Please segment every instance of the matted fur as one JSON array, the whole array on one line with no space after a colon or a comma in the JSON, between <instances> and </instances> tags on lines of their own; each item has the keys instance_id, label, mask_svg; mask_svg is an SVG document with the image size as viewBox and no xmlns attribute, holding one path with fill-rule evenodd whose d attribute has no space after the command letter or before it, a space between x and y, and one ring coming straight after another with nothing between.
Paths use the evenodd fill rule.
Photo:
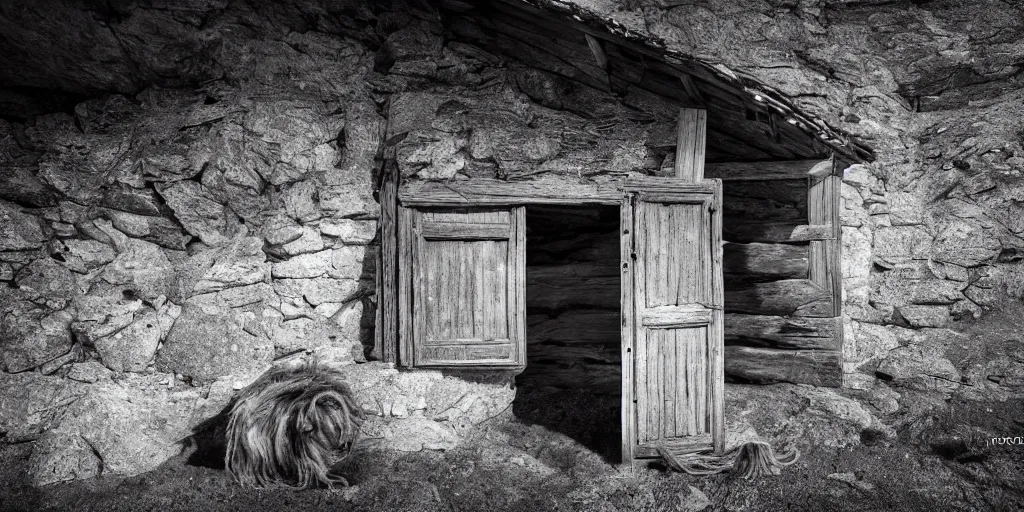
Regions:
<instances>
[{"instance_id":1,"label":"matted fur","mask_svg":"<svg viewBox=\"0 0 1024 512\"><path fill-rule=\"evenodd\" d=\"M272 368L243 390L231 409L227 428L226 469L241 484L247 486L282 486L306 488L322 485L348 484L343 477L331 474L331 468L349 454L357 438L363 417L361 410L341 372L313 361L296 366Z\"/></svg>"}]
</instances>

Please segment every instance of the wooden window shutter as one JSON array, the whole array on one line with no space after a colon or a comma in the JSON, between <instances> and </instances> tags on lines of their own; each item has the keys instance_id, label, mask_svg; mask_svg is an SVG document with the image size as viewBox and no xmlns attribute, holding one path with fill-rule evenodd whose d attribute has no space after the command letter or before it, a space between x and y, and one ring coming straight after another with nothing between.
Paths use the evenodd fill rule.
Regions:
<instances>
[{"instance_id":1,"label":"wooden window shutter","mask_svg":"<svg viewBox=\"0 0 1024 512\"><path fill-rule=\"evenodd\" d=\"M624 351L632 353L632 365L624 366L624 395L632 394L631 400L624 401L624 421L623 437L624 459L657 457L656 447L660 445L675 454L712 450L720 452L724 449L723 392L723 289L721 227L721 180L705 180L690 184L669 179L659 183L642 185L631 191L627 188L631 204L623 205L623 331Z\"/></svg>"},{"instance_id":2,"label":"wooden window shutter","mask_svg":"<svg viewBox=\"0 0 1024 512\"><path fill-rule=\"evenodd\" d=\"M403 366L428 367L521 368L525 366L525 207L505 207L486 209L399 209L399 278L400 362Z\"/></svg>"}]
</instances>

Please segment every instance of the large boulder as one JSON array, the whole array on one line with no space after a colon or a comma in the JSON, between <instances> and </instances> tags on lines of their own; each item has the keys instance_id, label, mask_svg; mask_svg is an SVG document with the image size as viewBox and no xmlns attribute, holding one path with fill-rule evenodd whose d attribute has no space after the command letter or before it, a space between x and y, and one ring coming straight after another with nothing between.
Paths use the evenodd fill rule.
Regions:
<instances>
[{"instance_id":1,"label":"large boulder","mask_svg":"<svg viewBox=\"0 0 1024 512\"><path fill-rule=\"evenodd\" d=\"M880 362L876 372L896 385L911 389L950 392L960 387L961 377L959 372L949 359L945 357L941 348L924 345L910 345L892 350L885 359Z\"/></svg>"},{"instance_id":2,"label":"large boulder","mask_svg":"<svg viewBox=\"0 0 1024 512\"><path fill-rule=\"evenodd\" d=\"M14 374L0 372L0 386L4 391L0 396L0 438L10 442L22 442L37 439L43 434L59 425L65 411L83 393L79 382L54 376L47 376L33 372Z\"/></svg>"},{"instance_id":3,"label":"large boulder","mask_svg":"<svg viewBox=\"0 0 1024 512\"><path fill-rule=\"evenodd\" d=\"M0 359L6 372L14 373L33 369L68 352L72 347L72 339L70 326L73 318L72 314L65 310L54 310L36 306L33 302L19 301L10 306L0 309Z\"/></svg>"},{"instance_id":4,"label":"large boulder","mask_svg":"<svg viewBox=\"0 0 1024 512\"><path fill-rule=\"evenodd\" d=\"M208 382L224 376L244 376L260 373L268 367L274 356L274 346L270 339L257 330L258 323L253 315L234 311L225 307L202 306L186 303L170 330L162 348L157 355L156 362L158 370L181 374L200 382ZM251 334L255 329L258 334Z\"/></svg>"},{"instance_id":5,"label":"large boulder","mask_svg":"<svg viewBox=\"0 0 1024 512\"><path fill-rule=\"evenodd\" d=\"M47 238L43 232L38 218L25 213L17 205L0 199L0 251L22 250L39 248Z\"/></svg>"},{"instance_id":6,"label":"large boulder","mask_svg":"<svg viewBox=\"0 0 1024 512\"><path fill-rule=\"evenodd\" d=\"M34 448L30 464L30 477L38 485L97 475L133 476L153 469L182 450L182 443L198 426L224 409L228 404L233 393L231 382L224 380L202 387L185 386L170 374L133 375L116 381L102 374L89 383L80 385L74 400L64 408L58 425L46 432ZM97 468L96 459L102 462Z\"/></svg>"},{"instance_id":7,"label":"large boulder","mask_svg":"<svg viewBox=\"0 0 1024 512\"><path fill-rule=\"evenodd\" d=\"M173 266L164 251L158 246L152 243L128 237L113 227L110 222L100 220L95 223L110 239L118 253L117 257L102 269L99 277L110 285L123 287L125 291L147 301L154 301L160 297L166 297L172 292L175 279Z\"/></svg>"}]
</instances>

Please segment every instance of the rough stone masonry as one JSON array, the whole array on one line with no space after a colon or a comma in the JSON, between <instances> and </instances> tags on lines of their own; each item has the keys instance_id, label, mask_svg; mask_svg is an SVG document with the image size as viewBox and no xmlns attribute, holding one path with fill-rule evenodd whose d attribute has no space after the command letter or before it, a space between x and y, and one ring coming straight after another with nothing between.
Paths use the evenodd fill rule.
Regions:
<instances>
[{"instance_id":1,"label":"rough stone masonry","mask_svg":"<svg viewBox=\"0 0 1024 512\"><path fill-rule=\"evenodd\" d=\"M180 450L182 439L225 407L233 393L277 360L312 354L347 368L366 409L376 415L366 434L407 450L450 448L467 429L507 408L515 393L505 385L470 383L435 373L401 373L365 358L372 336L378 207L373 189L386 139L409 132L388 115L389 99L407 92L442 91L451 94L491 87L480 108L508 107L517 115L560 104L557 78L444 37L444 27L429 3L412 8L401 1L248 2L197 0L185 3L112 1L99 8L34 4L0 6L0 395L0 441L35 441L32 476L40 484L105 474L131 475L150 470ZM849 168L844 178L842 228L846 334L846 386L876 392L881 413L896 409L901 388L993 397L1020 396L1024 389L1024 349L1019 338L986 350L990 341L961 335L961 326L1024 299L1024 92L1024 10L1010 2L793 0L535 0L539 6L597 19L780 91L807 114L872 145L877 161ZM531 145L474 134L473 127L433 126L437 136L398 156L404 173L454 178L505 162L563 165L587 121L567 107L557 112L567 128ZM618 166L644 168L644 131L626 133L618 153L600 156ZM437 104L425 119L446 119Z\"/></svg>"}]
</instances>

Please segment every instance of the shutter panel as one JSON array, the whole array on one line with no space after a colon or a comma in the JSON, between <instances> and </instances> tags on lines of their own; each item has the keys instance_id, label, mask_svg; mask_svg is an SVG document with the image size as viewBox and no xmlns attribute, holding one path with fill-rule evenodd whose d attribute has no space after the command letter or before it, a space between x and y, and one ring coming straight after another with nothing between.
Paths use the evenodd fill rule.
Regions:
<instances>
[{"instance_id":1,"label":"shutter panel","mask_svg":"<svg viewBox=\"0 0 1024 512\"><path fill-rule=\"evenodd\" d=\"M458 367L523 368L525 364L525 207L509 207L498 209L448 210L406 210L403 217L406 224L402 237L409 250L403 251L402 273L404 297L399 300L405 311L401 315L403 339L400 358L403 365L421 367Z\"/></svg>"},{"instance_id":2,"label":"shutter panel","mask_svg":"<svg viewBox=\"0 0 1024 512\"><path fill-rule=\"evenodd\" d=\"M674 187L668 181L657 187L632 191L632 276L624 281L632 281L631 305L624 304L623 338L632 344L632 388L624 391L633 393L633 424L623 430L629 436L629 449L633 458L657 457L655 447L660 445L678 454L709 450L722 451L724 446L723 399L723 289L721 243L721 180L705 180L701 183ZM627 269L630 262L624 260L622 268Z\"/></svg>"}]
</instances>

